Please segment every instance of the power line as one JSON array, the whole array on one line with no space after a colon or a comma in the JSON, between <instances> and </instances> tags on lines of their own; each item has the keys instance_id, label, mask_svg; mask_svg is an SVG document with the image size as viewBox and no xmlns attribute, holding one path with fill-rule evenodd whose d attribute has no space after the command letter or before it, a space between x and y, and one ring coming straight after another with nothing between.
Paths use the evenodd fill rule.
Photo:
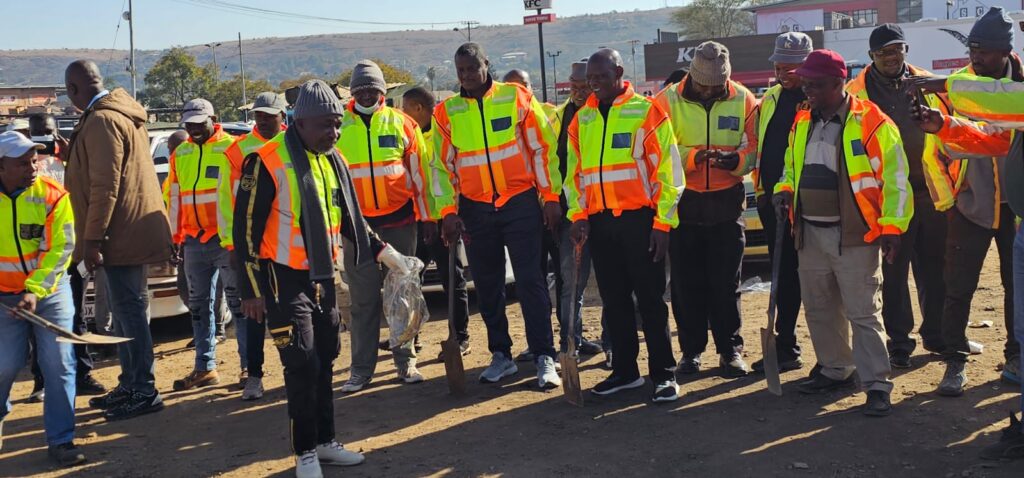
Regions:
<instances>
[{"instance_id":1,"label":"power line","mask_svg":"<svg viewBox=\"0 0 1024 478\"><path fill-rule=\"evenodd\" d=\"M115 31L114 39L112 45L111 49L111 53L104 67L103 76L107 76L109 71L110 63L112 63L113 57L115 52L116 42L119 34L119 30L122 20L122 13L126 4L127 4L127 0L124 0L121 8L118 14L118 22Z\"/></svg>"},{"instance_id":2,"label":"power line","mask_svg":"<svg viewBox=\"0 0 1024 478\"><path fill-rule=\"evenodd\" d=\"M225 9L239 13L250 13L265 16L269 15L278 20L284 17L300 20L310 20L314 21L364 25L380 25L403 26L413 25L424 26L459 24L464 21L409 22L395 22L360 20L310 15L255 7L219 0L186 0L195 5L205 7L222 7L221 11Z\"/></svg>"}]
</instances>

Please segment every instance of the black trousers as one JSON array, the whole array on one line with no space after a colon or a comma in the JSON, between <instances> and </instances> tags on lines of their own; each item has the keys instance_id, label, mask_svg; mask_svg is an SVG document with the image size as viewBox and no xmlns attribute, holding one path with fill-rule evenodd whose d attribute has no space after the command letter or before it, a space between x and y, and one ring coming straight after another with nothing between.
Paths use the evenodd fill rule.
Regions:
<instances>
[{"instance_id":1,"label":"black trousers","mask_svg":"<svg viewBox=\"0 0 1024 478\"><path fill-rule=\"evenodd\" d=\"M332 380L333 376L333 361L340 353L339 320L333 281L325 281L318 286L309 281L308 271L299 271L273 262L270 267L273 277L270 281L277 286L277 300L267 299L268 323L283 365L293 452L299 454L314 449L316 445L330 442L335 436Z\"/></svg>"},{"instance_id":2,"label":"black trousers","mask_svg":"<svg viewBox=\"0 0 1024 478\"><path fill-rule=\"evenodd\" d=\"M772 193L765 193L758 200L758 212L767 240L770 258L774 258L774 252L777 247L782 247L779 268L779 275L777 287L777 313L775 326L777 355L780 361L793 360L801 356L801 350L796 337L796 326L801 306L801 297L798 267L798 257L793 237L789 230L789 223L778 224L774 209L771 204ZM777 227L784 227L788 230L784 234L782 244L776 244Z\"/></svg>"},{"instance_id":3,"label":"black trousers","mask_svg":"<svg viewBox=\"0 0 1024 478\"><path fill-rule=\"evenodd\" d=\"M266 322L259 322L243 316L240 320L244 320L248 321L246 325L246 335L243 339L247 341L247 360L246 369L250 377L258 377L260 378L264 376L263 367L265 361L264 348L266 326Z\"/></svg>"},{"instance_id":4,"label":"black trousers","mask_svg":"<svg viewBox=\"0 0 1024 478\"><path fill-rule=\"evenodd\" d=\"M642 319L644 335L648 350L649 375L655 383L673 378L672 368L675 364L668 327L668 310L663 298L665 286L664 261L654 262L648 249L654 214L651 209L625 211L617 218L610 211L590 216L591 231L589 237L593 265L614 350L613 375L629 378L639 377L637 359L639 348L633 298L635 294Z\"/></svg>"},{"instance_id":5,"label":"black trousers","mask_svg":"<svg viewBox=\"0 0 1024 478\"><path fill-rule=\"evenodd\" d=\"M1016 231L1014 214L1007 204L1002 204L1000 211L1000 221L997 229L982 227L970 221L955 207L947 212L948 223L945 264L946 294L942 324L942 334L944 346L943 356L946 361L966 361L970 353L966 332L970 317L971 304L991 241L995 240L999 257L1001 282L1004 294L1004 319L1008 336L1004 348L1004 358L1009 359L1020 357L1020 347L1013 335L1013 294L1012 247Z\"/></svg>"},{"instance_id":6,"label":"black trousers","mask_svg":"<svg viewBox=\"0 0 1024 478\"><path fill-rule=\"evenodd\" d=\"M918 344L910 335L914 328L914 318L908 281L909 272L912 267L918 290L918 300L922 315L922 321L919 332L926 349L939 351L943 349L941 327L946 291L944 272L947 221L944 213L936 211L928 193L914 195L914 215L907 230L901 237L901 248L893 264L882 261L883 282L882 287L882 314L886 331L889 338L888 347L890 353L897 350L911 354Z\"/></svg>"},{"instance_id":7,"label":"black trousers","mask_svg":"<svg viewBox=\"0 0 1024 478\"><path fill-rule=\"evenodd\" d=\"M455 310L450 312L456 334L456 339L460 342L469 340L468 324L469 320L469 302L464 267L459 260L455 260ZM449 274L449 249L438 235L431 244L426 244L423 239L422 224L418 231L418 241L416 256L426 264L433 260L437 269L443 289L446 294L450 293Z\"/></svg>"},{"instance_id":8,"label":"black trousers","mask_svg":"<svg viewBox=\"0 0 1024 478\"><path fill-rule=\"evenodd\" d=\"M741 325L739 283L743 253L745 245L744 228L741 219L709 225L682 224L671 233L670 247L672 308L679 333L679 342L684 357L691 357L705 352L708 340L708 330L710 326L718 355L729 356L742 353L744 343L740 333Z\"/></svg>"},{"instance_id":9,"label":"black trousers","mask_svg":"<svg viewBox=\"0 0 1024 478\"><path fill-rule=\"evenodd\" d=\"M546 281L548 274L553 273L555 281L555 313L559 324L563 324L562 317L562 297L564 282L560 269L560 252L556 237L557 231L553 234L549 229L545 228L543 234L541 256L541 265Z\"/></svg>"}]
</instances>

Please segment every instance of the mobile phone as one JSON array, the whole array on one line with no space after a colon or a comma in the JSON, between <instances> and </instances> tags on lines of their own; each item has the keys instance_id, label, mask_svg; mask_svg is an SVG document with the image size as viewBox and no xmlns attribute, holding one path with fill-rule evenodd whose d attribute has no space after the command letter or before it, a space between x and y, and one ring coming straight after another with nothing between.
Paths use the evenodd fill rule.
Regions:
<instances>
[{"instance_id":1,"label":"mobile phone","mask_svg":"<svg viewBox=\"0 0 1024 478\"><path fill-rule=\"evenodd\" d=\"M32 136L31 139L33 142L44 145L44 148L38 151L39 154L48 155L54 155L56 150L55 143L55 139L53 135L46 135L42 136Z\"/></svg>"},{"instance_id":2,"label":"mobile phone","mask_svg":"<svg viewBox=\"0 0 1024 478\"><path fill-rule=\"evenodd\" d=\"M89 276L89 272L87 267L85 263L85 261L80 261L77 266L77 269L81 277L87 277Z\"/></svg>"}]
</instances>

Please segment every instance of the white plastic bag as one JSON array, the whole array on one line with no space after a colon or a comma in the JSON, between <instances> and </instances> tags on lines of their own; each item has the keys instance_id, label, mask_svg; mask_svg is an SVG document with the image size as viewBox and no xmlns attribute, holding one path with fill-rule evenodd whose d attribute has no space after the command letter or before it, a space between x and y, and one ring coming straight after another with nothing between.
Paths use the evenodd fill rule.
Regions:
<instances>
[{"instance_id":1,"label":"white plastic bag","mask_svg":"<svg viewBox=\"0 0 1024 478\"><path fill-rule=\"evenodd\" d=\"M415 257L406 256L404 259L411 273L402 274L398 271L389 268L384 282L383 297L383 306L384 314L390 330L389 339L390 347L395 348L411 342L419 332L421 324L429 320L429 311L422 293L420 275L425 266L421 260Z\"/></svg>"}]
</instances>

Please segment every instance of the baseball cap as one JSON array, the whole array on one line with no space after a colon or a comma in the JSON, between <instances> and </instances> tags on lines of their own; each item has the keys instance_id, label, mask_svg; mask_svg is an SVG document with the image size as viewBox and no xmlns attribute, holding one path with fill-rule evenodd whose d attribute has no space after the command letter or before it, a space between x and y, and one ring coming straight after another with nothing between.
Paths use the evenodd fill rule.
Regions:
<instances>
[{"instance_id":1,"label":"baseball cap","mask_svg":"<svg viewBox=\"0 0 1024 478\"><path fill-rule=\"evenodd\" d=\"M902 29L899 25L891 23L885 23L875 28L870 35L869 40L869 49L872 51L877 51L887 46L899 43L906 44L904 33Z\"/></svg>"},{"instance_id":2,"label":"baseball cap","mask_svg":"<svg viewBox=\"0 0 1024 478\"><path fill-rule=\"evenodd\" d=\"M213 105L206 99L199 98L188 101L183 107L181 123L203 123L210 117L215 115Z\"/></svg>"},{"instance_id":3,"label":"baseball cap","mask_svg":"<svg viewBox=\"0 0 1024 478\"><path fill-rule=\"evenodd\" d=\"M286 109L287 105L286 101L283 95L272 92L262 92L254 100L252 111L257 111L273 115L281 114Z\"/></svg>"},{"instance_id":4,"label":"baseball cap","mask_svg":"<svg viewBox=\"0 0 1024 478\"><path fill-rule=\"evenodd\" d=\"M776 38L773 54L769 59L770 62L779 63L798 64L803 62L808 54L813 50L813 42L811 38L802 32L788 32L780 35Z\"/></svg>"},{"instance_id":5,"label":"baseball cap","mask_svg":"<svg viewBox=\"0 0 1024 478\"><path fill-rule=\"evenodd\" d=\"M802 66L793 71L795 74L802 77L813 78L832 77L847 79L847 71L845 61L841 55L835 51L824 49L820 49L810 52Z\"/></svg>"},{"instance_id":6,"label":"baseball cap","mask_svg":"<svg viewBox=\"0 0 1024 478\"><path fill-rule=\"evenodd\" d=\"M0 158L7 157L15 158L20 157L31 149L38 150L46 147L41 144L35 143L20 133L15 131L0 132Z\"/></svg>"},{"instance_id":7,"label":"baseball cap","mask_svg":"<svg viewBox=\"0 0 1024 478\"><path fill-rule=\"evenodd\" d=\"M569 76L570 81L586 81L586 72L587 66L589 59L586 58L576 62L571 63L571 72Z\"/></svg>"}]
</instances>

